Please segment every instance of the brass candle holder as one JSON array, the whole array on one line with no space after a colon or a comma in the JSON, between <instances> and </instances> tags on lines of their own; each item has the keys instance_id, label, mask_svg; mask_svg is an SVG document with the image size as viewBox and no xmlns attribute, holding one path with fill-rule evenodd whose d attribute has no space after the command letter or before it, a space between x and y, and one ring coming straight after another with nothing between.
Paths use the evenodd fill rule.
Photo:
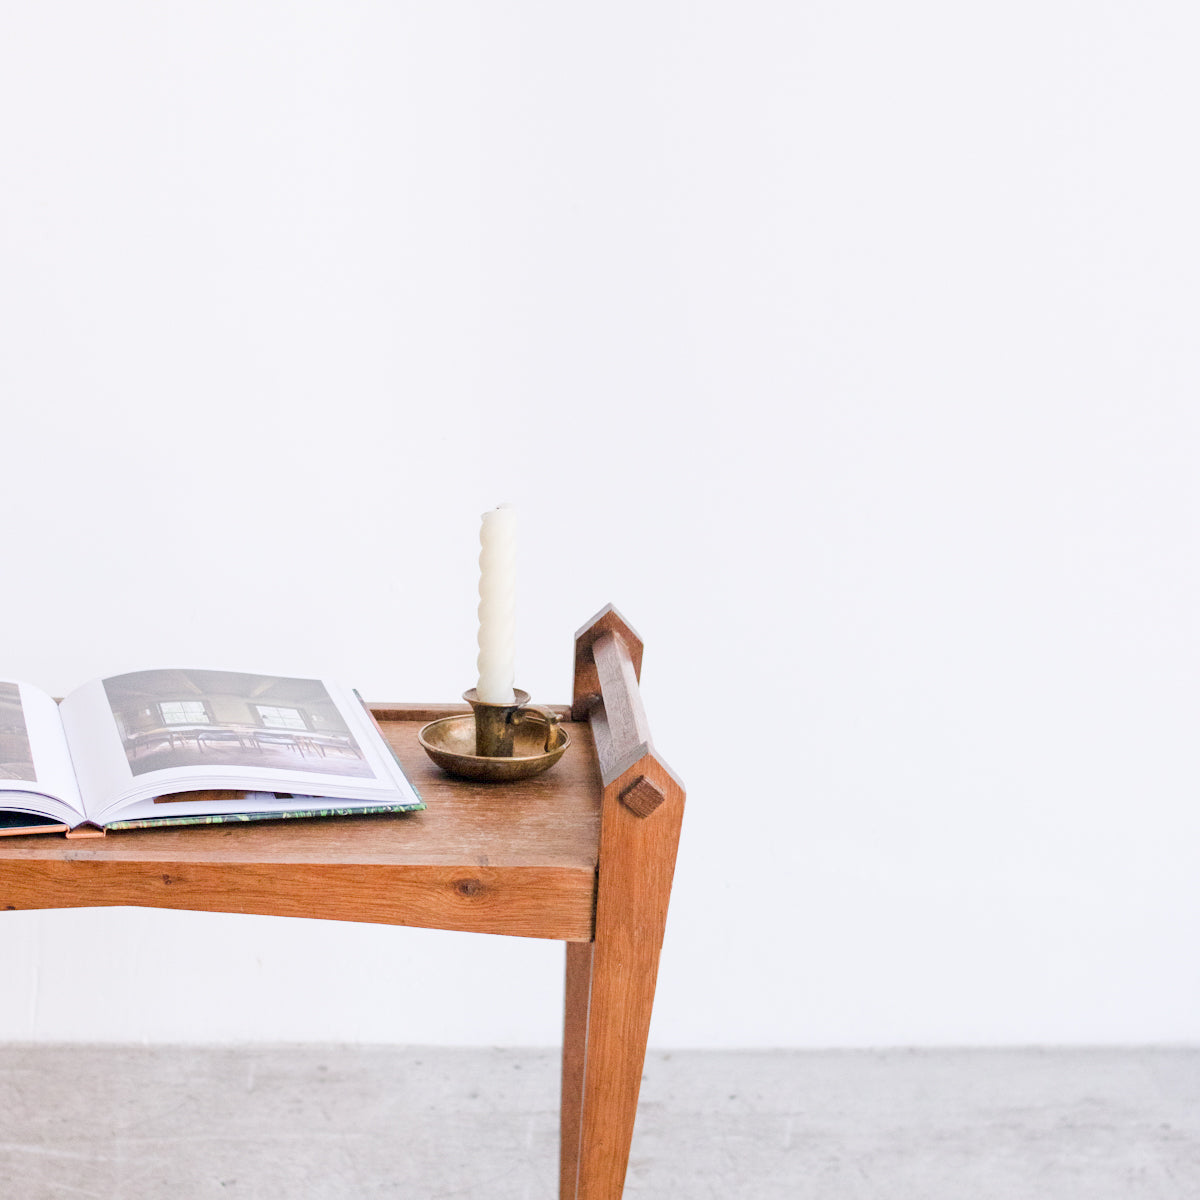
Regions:
<instances>
[{"instance_id":1,"label":"brass candle holder","mask_svg":"<svg viewBox=\"0 0 1200 1200\"><path fill-rule=\"evenodd\" d=\"M561 758L571 741L553 710L529 703L529 693L514 688L514 701L508 704L495 704L479 700L476 689L472 688L462 696L471 706L473 712L439 719L424 726L418 733L418 740L432 760L449 773L468 779L496 782L526 779L545 771Z\"/></svg>"}]
</instances>

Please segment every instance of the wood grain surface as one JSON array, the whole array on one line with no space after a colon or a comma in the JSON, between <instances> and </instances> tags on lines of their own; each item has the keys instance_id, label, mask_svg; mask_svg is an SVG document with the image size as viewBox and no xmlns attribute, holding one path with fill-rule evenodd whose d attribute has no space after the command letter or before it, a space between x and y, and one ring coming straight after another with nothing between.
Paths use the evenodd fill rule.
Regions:
<instances>
[{"instance_id":1,"label":"wood grain surface","mask_svg":"<svg viewBox=\"0 0 1200 1200\"><path fill-rule=\"evenodd\" d=\"M0 842L0 909L129 905L378 922L568 940L589 940L592 934L602 790L589 726L569 724L572 745L559 764L538 778L513 784L491 785L454 780L431 763L417 742L417 729L426 721L467 706L372 705L386 736L428 808L418 813L119 831L97 840L68 841L60 836L14 837Z\"/></svg>"}]
</instances>

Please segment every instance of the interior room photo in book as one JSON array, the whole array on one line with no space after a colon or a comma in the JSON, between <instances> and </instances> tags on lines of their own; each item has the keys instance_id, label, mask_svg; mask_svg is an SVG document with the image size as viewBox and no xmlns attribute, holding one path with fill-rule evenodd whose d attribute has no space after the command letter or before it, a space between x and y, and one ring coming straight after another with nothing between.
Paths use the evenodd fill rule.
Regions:
<instances>
[{"instance_id":1,"label":"interior room photo in book","mask_svg":"<svg viewBox=\"0 0 1200 1200\"><path fill-rule=\"evenodd\" d=\"M286 770L301 764L306 771L344 776L373 777L374 773L321 681L209 670L158 669L121 675L102 681L131 772L135 776L166 768L246 764L248 751L256 766Z\"/></svg>"}]
</instances>

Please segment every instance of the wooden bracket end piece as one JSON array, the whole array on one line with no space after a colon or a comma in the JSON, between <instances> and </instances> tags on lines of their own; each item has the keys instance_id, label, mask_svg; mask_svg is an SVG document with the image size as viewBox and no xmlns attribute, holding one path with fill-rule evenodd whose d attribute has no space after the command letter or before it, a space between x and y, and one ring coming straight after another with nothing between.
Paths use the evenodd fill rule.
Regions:
<instances>
[{"instance_id":1,"label":"wooden bracket end piece","mask_svg":"<svg viewBox=\"0 0 1200 1200\"><path fill-rule=\"evenodd\" d=\"M624 644L633 665L635 679L640 677L643 648L642 639L612 604L608 604L575 634L575 651L572 719L578 721L585 720L590 706L601 691L593 654L593 646L597 639L607 634L615 634Z\"/></svg>"}]
</instances>

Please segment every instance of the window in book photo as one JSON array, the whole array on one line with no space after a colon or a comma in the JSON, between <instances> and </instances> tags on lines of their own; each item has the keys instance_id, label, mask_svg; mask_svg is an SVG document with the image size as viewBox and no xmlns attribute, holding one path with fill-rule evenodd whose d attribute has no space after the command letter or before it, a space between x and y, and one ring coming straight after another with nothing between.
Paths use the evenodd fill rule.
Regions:
<instances>
[{"instance_id":1,"label":"window in book photo","mask_svg":"<svg viewBox=\"0 0 1200 1200\"><path fill-rule=\"evenodd\" d=\"M203 700L160 701L158 708L164 725L212 724L212 720L207 706Z\"/></svg>"},{"instance_id":2,"label":"window in book photo","mask_svg":"<svg viewBox=\"0 0 1200 1200\"><path fill-rule=\"evenodd\" d=\"M249 766L371 778L376 776L322 681L205 670L151 670L103 679L103 686L119 732L130 771L134 776L168 768L203 766Z\"/></svg>"},{"instance_id":3,"label":"window in book photo","mask_svg":"<svg viewBox=\"0 0 1200 1200\"><path fill-rule=\"evenodd\" d=\"M255 705L261 724L265 727L276 729L307 729L303 716L298 709L277 706Z\"/></svg>"},{"instance_id":4,"label":"window in book photo","mask_svg":"<svg viewBox=\"0 0 1200 1200\"><path fill-rule=\"evenodd\" d=\"M0 686L0 778L33 781L37 779L18 684L3 682Z\"/></svg>"}]
</instances>

